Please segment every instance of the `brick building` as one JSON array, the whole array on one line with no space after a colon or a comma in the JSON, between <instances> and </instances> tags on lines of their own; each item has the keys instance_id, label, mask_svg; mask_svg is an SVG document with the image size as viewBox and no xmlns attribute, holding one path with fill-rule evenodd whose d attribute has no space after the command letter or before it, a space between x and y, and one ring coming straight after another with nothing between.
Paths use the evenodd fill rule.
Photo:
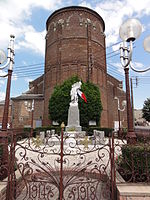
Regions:
<instances>
[{"instance_id":1,"label":"brick building","mask_svg":"<svg viewBox=\"0 0 150 200\"><path fill-rule=\"evenodd\" d=\"M117 105L118 101L113 98L117 97L119 98L120 106L121 110L122 108L122 103L126 98L124 90L123 92L123 87L122 82L119 81L113 77L109 75L107 75L107 96L108 114L108 127L114 128L115 122L117 123L117 127L119 126L118 121L118 103ZM122 126L123 127L127 127L127 119L126 108L125 111L121 112L120 113L120 118Z\"/></svg>"},{"instance_id":2,"label":"brick building","mask_svg":"<svg viewBox=\"0 0 150 200\"><path fill-rule=\"evenodd\" d=\"M34 107L33 124L33 128L37 127L42 126L43 107L43 102L44 104L43 98L44 100L43 95L39 94L31 94L25 93L15 98L12 98L12 120L13 128L18 128L31 127L31 119L32 115L31 111L32 105L33 99L34 101Z\"/></svg>"},{"instance_id":3,"label":"brick building","mask_svg":"<svg viewBox=\"0 0 150 200\"><path fill-rule=\"evenodd\" d=\"M11 127L12 123L12 101L10 101L9 106L8 119L8 127ZM0 129L2 126L2 121L3 117L4 107L5 101L0 101Z\"/></svg>"},{"instance_id":4,"label":"brick building","mask_svg":"<svg viewBox=\"0 0 150 200\"><path fill-rule=\"evenodd\" d=\"M60 84L70 77L76 75L84 81L90 81L98 86L100 90L103 109L101 119L101 127L114 127L114 121L118 121L117 110L117 103L114 99L115 96L119 97L121 101L125 99L125 93L122 88L122 83L118 80L111 76L107 74L106 56L105 37L104 30L105 32L105 24L102 18L99 14L92 10L88 8L76 6L73 6L60 9L51 14L47 21L46 26L47 31L46 38L45 65L45 71L44 75L29 83L29 91L25 94L43 94L43 100L40 98L40 102L43 113L39 113L43 120L43 125L46 126L50 124L48 109L49 100L55 86ZM121 121L122 119L126 125L126 112L121 113ZM12 98L16 103L20 101L22 97ZM18 116L13 114L13 120ZM13 112L18 113L14 110L20 108L13 108ZM16 125L21 122L16 121ZM35 108L36 111L36 105Z\"/></svg>"},{"instance_id":5,"label":"brick building","mask_svg":"<svg viewBox=\"0 0 150 200\"><path fill-rule=\"evenodd\" d=\"M112 105L110 107L110 101L113 105L114 99L113 101L114 95L123 96L122 98L125 98L125 94L121 88L119 88L120 82L107 74L106 59L105 34L104 35L105 28L105 24L103 20L99 14L89 8L74 6L60 9L54 12L48 19L46 25L47 30L46 41L45 69L44 80L44 109L43 124L46 125L50 123L48 117L48 108L49 98L53 91L54 86L62 83L66 79L72 76L72 75L76 75L84 81L90 81L99 86L101 94L101 99L103 107L103 110L101 118L101 127L108 127L113 126L114 117L114 110ZM112 92L115 90L116 93ZM111 109L113 112L110 112Z\"/></svg>"}]
</instances>

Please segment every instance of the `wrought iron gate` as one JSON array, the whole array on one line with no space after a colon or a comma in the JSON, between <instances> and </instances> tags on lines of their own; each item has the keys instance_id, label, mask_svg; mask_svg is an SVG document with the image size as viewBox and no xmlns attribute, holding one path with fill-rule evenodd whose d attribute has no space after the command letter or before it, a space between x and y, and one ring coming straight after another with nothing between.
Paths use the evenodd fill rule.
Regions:
<instances>
[{"instance_id":1,"label":"wrought iron gate","mask_svg":"<svg viewBox=\"0 0 150 200\"><path fill-rule=\"evenodd\" d=\"M115 182L115 170L114 159L113 138L103 138L76 137L72 134L66 135L62 128L60 136L49 131L46 135L46 137L38 136L35 138L30 136L30 134L23 138L21 132L10 131L8 135L9 148L8 165L7 199L12 200L16 199L17 200L114 200Z\"/></svg>"}]
</instances>

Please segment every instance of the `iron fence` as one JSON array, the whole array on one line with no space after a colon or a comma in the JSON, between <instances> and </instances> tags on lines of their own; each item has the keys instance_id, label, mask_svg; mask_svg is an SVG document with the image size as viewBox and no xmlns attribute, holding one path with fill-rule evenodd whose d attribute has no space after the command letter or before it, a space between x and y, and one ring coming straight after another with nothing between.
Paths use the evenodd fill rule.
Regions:
<instances>
[{"instance_id":1,"label":"iron fence","mask_svg":"<svg viewBox=\"0 0 150 200\"><path fill-rule=\"evenodd\" d=\"M32 138L30 133L27 133L22 137L24 133L20 130L11 130L7 132L2 132L0 139L0 147L1 157L0 176L3 182L7 182L6 193L6 199L13 200L41 199L48 200L50 199L55 200L112 200L116 198L116 171L118 171L127 182L150 182L150 151L148 139L144 140L143 138L134 145L135 146L127 144L125 137L121 138L115 137L112 133L111 137L103 137L91 138L86 136L81 138L71 134L65 135L62 128L60 136L50 131L45 137L38 135ZM16 177L19 173L20 178ZM7 175L7 179L3 178Z\"/></svg>"}]
</instances>

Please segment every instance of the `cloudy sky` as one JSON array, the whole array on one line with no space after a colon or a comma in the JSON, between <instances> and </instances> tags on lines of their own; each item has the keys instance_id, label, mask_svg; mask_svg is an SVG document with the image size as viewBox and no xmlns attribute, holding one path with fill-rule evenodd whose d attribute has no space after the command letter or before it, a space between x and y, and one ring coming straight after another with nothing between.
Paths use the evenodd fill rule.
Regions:
<instances>
[{"instance_id":1,"label":"cloudy sky","mask_svg":"<svg viewBox=\"0 0 150 200\"><path fill-rule=\"evenodd\" d=\"M7 50L9 39L9 35L14 34L16 38L15 41L15 62L11 90L11 96L17 96L28 89L28 82L34 79L42 74L44 70L45 40L45 36L46 32L45 27L46 21L51 13L60 8L67 6L86 6L98 12L104 20L106 28L105 30L107 49L107 61L108 73L114 76L120 80L124 81L124 72L120 63L119 46L121 40L119 36L119 28L123 21L133 17L141 21L143 27L141 37L135 41L133 55L133 64L135 68L140 69L150 67L150 57L149 53L145 52L143 48L143 41L146 36L150 35L150 0L98 0L89 0L85 1L79 0L75 1L71 0L0 0L0 49L4 49L7 54ZM142 108L145 99L150 97L150 71L145 73L136 73L130 70L130 76L133 80L134 100L135 108ZM5 99L6 83L7 79L4 78L0 78L0 100ZM0 74L5 74L5 71L0 70Z\"/></svg>"}]
</instances>

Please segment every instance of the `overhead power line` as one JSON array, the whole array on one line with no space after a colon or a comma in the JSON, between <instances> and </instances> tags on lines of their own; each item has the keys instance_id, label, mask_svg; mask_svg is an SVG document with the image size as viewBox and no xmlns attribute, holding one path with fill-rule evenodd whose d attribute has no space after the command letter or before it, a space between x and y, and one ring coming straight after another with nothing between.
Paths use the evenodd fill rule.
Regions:
<instances>
[{"instance_id":1,"label":"overhead power line","mask_svg":"<svg viewBox=\"0 0 150 200\"><path fill-rule=\"evenodd\" d=\"M21 78L24 77L31 77L40 75L44 74L44 70L41 70L33 69L28 71L24 71L16 72L14 70L13 77ZM110 66L107 71L109 71L107 72L113 76L115 75L116 76L122 78L120 79L124 79L123 75L122 75L118 72L117 72L115 67ZM66 66L65 72L69 71L69 70ZM61 71L62 70L57 70L57 72Z\"/></svg>"},{"instance_id":2,"label":"overhead power line","mask_svg":"<svg viewBox=\"0 0 150 200\"><path fill-rule=\"evenodd\" d=\"M14 69L14 73L21 74L27 73L39 71L38 72L42 71L40 72L44 72L44 69L32 69L28 70L16 71Z\"/></svg>"},{"instance_id":3,"label":"overhead power line","mask_svg":"<svg viewBox=\"0 0 150 200\"><path fill-rule=\"evenodd\" d=\"M22 65L13 67L16 69L19 68L19 69L22 68L27 67L31 67L40 65L44 66L45 63L36 63L36 64Z\"/></svg>"},{"instance_id":4,"label":"overhead power line","mask_svg":"<svg viewBox=\"0 0 150 200\"><path fill-rule=\"evenodd\" d=\"M31 73L33 74L23 75L24 74L17 76L18 75L14 75L11 77L19 79L22 78L35 77L37 76L38 77L42 75L42 73L33 73L35 74Z\"/></svg>"},{"instance_id":5,"label":"overhead power line","mask_svg":"<svg viewBox=\"0 0 150 200\"><path fill-rule=\"evenodd\" d=\"M120 41L116 43L111 45L108 47L106 47L106 49L111 48L114 46L115 46L122 43L122 41Z\"/></svg>"},{"instance_id":6,"label":"overhead power line","mask_svg":"<svg viewBox=\"0 0 150 200\"><path fill-rule=\"evenodd\" d=\"M14 76L17 76L19 79L19 77L36 76L37 74L40 75L44 73L44 66L39 65L42 63L38 63L40 64L29 65L30 67L30 69L24 68L20 70L18 69L19 70L14 70ZM124 76L122 75L117 71L116 70L116 66L110 63L107 63L108 69L107 67L108 73L109 73L116 76L120 76L123 80ZM63 68L65 71L69 71L68 67L66 65L66 68L63 67ZM32 67L30 66L34 66L34 68ZM62 70L60 69L61 70L56 70L58 71Z\"/></svg>"}]
</instances>

